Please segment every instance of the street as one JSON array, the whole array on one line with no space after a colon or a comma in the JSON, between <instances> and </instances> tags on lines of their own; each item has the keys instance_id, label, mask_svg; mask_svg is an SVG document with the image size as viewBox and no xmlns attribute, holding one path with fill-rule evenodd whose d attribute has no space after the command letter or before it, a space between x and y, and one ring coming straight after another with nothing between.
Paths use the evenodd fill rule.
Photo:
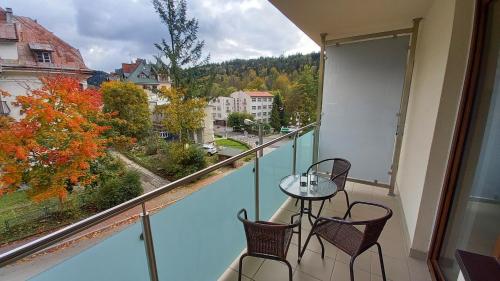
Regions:
<instances>
[{"instance_id":1,"label":"street","mask_svg":"<svg viewBox=\"0 0 500 281\"><path fill-rule=\"evenodd\" d=\"M242 132L233 132L231 127L227 127L218 125L214 125L214 130L215 134L220 136L234 139L245 143L251 146L252 148L255 147L259 139L257 135L241 133ZM267 153L277 148L288 141L288 139L284 139L264 149L264 153ZM263 142L265 143L270 141L281 136L279 133L275 134L268 135L263 137Z\"/></svg>"}]
</instances>

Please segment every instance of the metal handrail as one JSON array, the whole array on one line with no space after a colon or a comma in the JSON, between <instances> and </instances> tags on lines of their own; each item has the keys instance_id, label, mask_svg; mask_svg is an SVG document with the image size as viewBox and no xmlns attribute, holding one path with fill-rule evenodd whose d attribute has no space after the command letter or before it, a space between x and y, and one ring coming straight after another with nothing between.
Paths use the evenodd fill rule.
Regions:
<instances>
[{"instance_id":1,"label":"metal handrail","mask_svg":"<svg viewBox=\"0 0 500 281\"><path fill-rule=\"evenodd\" d=\"M77 222L47 235L4 253L0 255L0 268L5 266L57 243L71 236L89 228L112 217L120 214L139 205L144 204L148 201L157 197L177 187L190 182L231 163L250 155L254 154L258 151L288 137L294 136L300 132L315 126L315 122L305 126L244 152L201 170L149 192L104 211Z\"/></svg>"}]
</instances>

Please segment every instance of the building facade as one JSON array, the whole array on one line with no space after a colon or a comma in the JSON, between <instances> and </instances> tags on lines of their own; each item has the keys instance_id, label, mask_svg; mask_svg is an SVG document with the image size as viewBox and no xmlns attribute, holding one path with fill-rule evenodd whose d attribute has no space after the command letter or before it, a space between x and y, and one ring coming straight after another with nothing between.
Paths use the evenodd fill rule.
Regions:
<instances>
[{"instance_id":1,"label":"building facade","mask_svg":"<svg viewBox=\"0 0 500 281\"><path fill-rule=\"evenodd\" d=\"M234 101L235 99L231 97L222 97L222 96L215 99L209 103L213 108L212 109L212 114L213 118L216 123L223 123L227 120L228 116L231 112L235 112Z\"/></svg>"},{"instance_id":2,"label":"building facade","mask_svg":"<svg viewBox=\"0 0 500 281\"><path fill-rule=\"evenodd\" d=\"M26 95L32 90L41 87L40 76L65 75L73 76L80 81L83 88L87 86L86 79L91 76L92 72L85 64L79 50L65 42L31 18L15 15L10 8L0 8L0 89L9 93L9 97L0 97L0 114L9 116L18 120L21 116L20 109L12 104L18 96Z\"/></svg>"},{"instance_id":3,"label":"building facade","mask_svg":"<svg viewBox=\"0 0 500 281\"><path fill-rule=\"evenodd\" d=\"M271 115L273 100L274 96L268 92L238 91L233 93L228 97L219 97L209 103L214 107L214 111L212 115L216 122L223 122L227 121L228 115L233 112L242 112L252 114L252 115L256 121L264 123L269 123Z\"/></svg>"}]
</instances>

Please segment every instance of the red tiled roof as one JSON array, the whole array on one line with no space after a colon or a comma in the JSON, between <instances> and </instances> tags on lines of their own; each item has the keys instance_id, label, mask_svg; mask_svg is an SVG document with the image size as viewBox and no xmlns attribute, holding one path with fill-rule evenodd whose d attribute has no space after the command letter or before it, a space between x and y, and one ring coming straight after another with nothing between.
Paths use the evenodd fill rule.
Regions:
<instances>
[{"instance_id":1,"label":"red tiled roof","mask_svg":"<svg viewBox=\"0 0 500 281\"><path fill-rule=\"evenodd\" d=\"M4 37L13 37L11 26L14 26L14 34L17 40L18 60L13 60L1 59L0 53L0 62L2 66L17 67L44 68L53 68L62 70L83 71L90 71L85 64L79 50L73 47L59 38L32 19L27 17L13 15L12 23L7 23L5 17L5 10L0 8L0 38ZM33 46L50 46L52 50L51 55L52 63L43 63L37 62L32 48L30 48L30 44Z\"/></svg>"},{"instance_id":2,"label":"red tiled roof","mask_svg":"<svg viewBox=\"0 0 500 281\"><path fill-rule=\"evenodd\" d=\"M252 97L273 97L273 95L268 92L247 92L245 93Z\"/></svg>"},{"instance_id":3,"label":"red tiled roof","mask_svg":"<svg viewBox=\"0 0 500 281\"><path fill-rule=\"evenodd\" d=\"M136 69L139 64L139 62L134 62L136 63L122 63L122 69L123 73L131 73Z\"/></svg>"}]
</instances>

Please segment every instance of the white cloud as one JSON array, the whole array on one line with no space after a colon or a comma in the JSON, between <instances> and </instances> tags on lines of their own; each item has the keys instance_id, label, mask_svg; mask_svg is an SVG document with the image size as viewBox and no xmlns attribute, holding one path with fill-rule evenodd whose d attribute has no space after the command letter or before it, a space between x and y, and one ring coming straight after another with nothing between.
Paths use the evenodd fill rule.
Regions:
<instances>
[{"instance_id":1,"label":"white cloud","mask_svg":"<svg viewBox=\"0 0 500 281\"><path fill-rule=\"evenodd\" d=\"M3 7L12 7L15 14L34 18L51 31L80 50L89 68L111 71L119 67L122 62L127 62L137 57L152 59L157 52L153 44L168 36L166 28L160 21L153 8L150 0L49 0L3 0ZM189 0L188 5L188 14L199 19L199 38L206 41L206 54L210 53L212 61L221 61L236 58L251 58L261 56L276 56L284 54L305 53L319 50L316 44L305 35L273 6L266 0Z\"/></svg>"}]
</instances>

